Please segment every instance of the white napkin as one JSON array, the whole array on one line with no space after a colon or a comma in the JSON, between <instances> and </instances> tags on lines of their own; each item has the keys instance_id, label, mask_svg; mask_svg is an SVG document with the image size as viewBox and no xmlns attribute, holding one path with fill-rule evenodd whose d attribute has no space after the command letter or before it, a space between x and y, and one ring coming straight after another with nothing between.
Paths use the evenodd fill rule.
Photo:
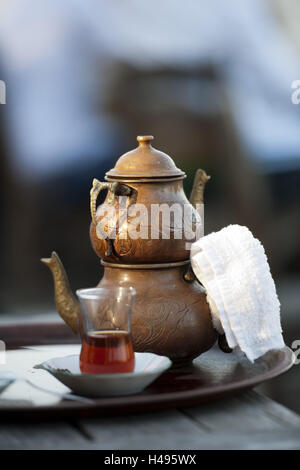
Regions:
<instances>
[{"instance_id":1,"label":"white napkin","mask_svg":"<svg viewBox=\"0 0 300 470\"><path fill-rule=\"evenodd\" d=\"M212 233L203 237L193 244L191 248L191 263L195 274L207 291L207 300L210 306L214 326L220 334L225 333L228 344L232 349L238 346L246 355L249 360L253 361L271 349L278 349L284 347L280 318L280 305L266 255L262 244L255 238L247 227L236 225L230 225L217 232Z\"/></svg>"}]
</instances>

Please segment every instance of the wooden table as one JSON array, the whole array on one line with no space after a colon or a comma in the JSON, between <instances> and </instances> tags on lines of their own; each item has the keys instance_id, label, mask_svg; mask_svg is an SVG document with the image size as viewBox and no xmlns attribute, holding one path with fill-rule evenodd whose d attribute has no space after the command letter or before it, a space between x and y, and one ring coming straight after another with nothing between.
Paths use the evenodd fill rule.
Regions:
<instances>
[{"instance_id":1,"label":"wooden table","mask_svg":"<svg viewBox=\"0 0 300 470\"><path fill-rule=\"evenodd\" d=\"M0 449L104 449L108 450L141 449L174 449L295 449L300 449L300 417L291 411L264 396L252 391L243 394L237 397L197 407L145 414L74 421L33 423L29 424L21 423L6 423L0 424Z\"/></svg>"},{"instance_id":2,"label":"wooden table","mask_svg":"<svg viewBox=\"0 0 300 470\"><path fill-rule=\"evenodd\" d=\"M195 407L174 409L168 411L88 419L76 419L60 421L22 422L12 422L0 423L0 449L97 449L118 450L135 449L155 450L222 449L300 449L300 416L256 391L249 391L235 397Z\"/></svg>"}]
</instances>

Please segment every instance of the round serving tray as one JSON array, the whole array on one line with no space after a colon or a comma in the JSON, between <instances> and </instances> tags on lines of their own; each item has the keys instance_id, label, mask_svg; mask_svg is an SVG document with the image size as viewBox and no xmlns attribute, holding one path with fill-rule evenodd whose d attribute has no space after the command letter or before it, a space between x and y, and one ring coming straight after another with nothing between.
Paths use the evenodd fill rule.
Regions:
<instances>
[{"instance_id":1,"label":"round serving tray","mask_svg":"<svg viewBox=\"0 0 300 470\"><path fill-rule=\"evenodd\" d=\"M252 363L244 357L233 354L225 354L216 347L196 358L192 365L176 369L170 369L161 376L142 393L135 395L94 399L92 404L86 404L64 400L49 404L34 405L25 403L16 405L0 398L0 419L47 419L73 417L86 417L150 411L155 410L196 405L234 395L251 388L288 370L293 365L293 353L288 347L278 350L271 351ZM1 327L1 337L6 343L7 347L14 349L30 345L60 345L76 342L73 333L63 324L44 324L8 325ZM39 361L37 348L36 353L37 362Z\"/></svg>"}]
</instances>

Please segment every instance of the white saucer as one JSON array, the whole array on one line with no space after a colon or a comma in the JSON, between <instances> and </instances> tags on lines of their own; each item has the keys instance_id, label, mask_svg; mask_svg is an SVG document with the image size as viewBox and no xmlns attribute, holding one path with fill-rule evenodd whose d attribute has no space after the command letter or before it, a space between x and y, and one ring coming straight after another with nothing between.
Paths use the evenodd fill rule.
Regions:
<instances>
[{"instance_id":1,"label":"white saucer","mask_svg":"<svg viewBox=\"0 0 300 470\"><path fill-rule=\"evenodd\" d=\"M53 358L35 366L34 369L42 369L48 372L78 395L90 397L116 396L136 394L142 391L171 366L171 360L164 356L160 356L150 353L135 353L135 370L131 373L105 374L82 374L79 365L79 355L73 355L62 357Z\"/></svg>"}]
</instances>

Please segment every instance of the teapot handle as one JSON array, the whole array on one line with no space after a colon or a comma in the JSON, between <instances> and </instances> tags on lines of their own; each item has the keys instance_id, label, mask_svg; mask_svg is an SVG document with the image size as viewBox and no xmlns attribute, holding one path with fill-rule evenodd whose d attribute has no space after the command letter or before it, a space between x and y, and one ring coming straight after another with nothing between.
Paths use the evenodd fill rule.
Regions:
<instances>
[{"instance_id":1,"label":"teapot handle","mask_svg":"<svg viewBox=\"0 0 300 470\"><path fill-rule=\"evenodd\" d=\"M97 217L96 212L97 200L100 192L105 189L111 189L112 183L105 182L101 182L95 178L94 179L92 188L90 192L90 203L91 215L93 223L97 226ZM105 254L106 256L110 256L112 254L113 250L112 241L108 238L104 232L103 233L103 238L106 239L107 244L107 248Z\"/></svg>"},{"instance_id":2,"label":"teapot handle","mask_svg":"<svg viewBox=\"0 0 300 470\"><path fill-rule=\"evenodd\" d=\"M97 201L99 194L103 189L111 189L112 183L105 182L101 182L95 178L94 179L92 188L90 192L90 202L91 214L92 220L95 225L97 225L96 209Z\"/></svg>"},{"instance_id":3,"label":"teapot handle","mask_svg":"<svg viewBox=\"0 0 300 470\"><path fill-rule=\"evenodd\" d=\"M93 185L90 194L90 203L91 215L93 223L97 226L97 216L96 211L97 201L99 194L102 190L107 189L113 193L118 196L130 196L134 191L134 189L124 184L117 182L113 183L107 182L101 182L95 178L93 181ZM106 256L110 256L113 252L113 247L112 240L108 238L108 237L102 230L102 236L106 241L108 246L105 253ZM101 232L101 228L99 227L99 228Z\"/></svg>"}]
</instances>

